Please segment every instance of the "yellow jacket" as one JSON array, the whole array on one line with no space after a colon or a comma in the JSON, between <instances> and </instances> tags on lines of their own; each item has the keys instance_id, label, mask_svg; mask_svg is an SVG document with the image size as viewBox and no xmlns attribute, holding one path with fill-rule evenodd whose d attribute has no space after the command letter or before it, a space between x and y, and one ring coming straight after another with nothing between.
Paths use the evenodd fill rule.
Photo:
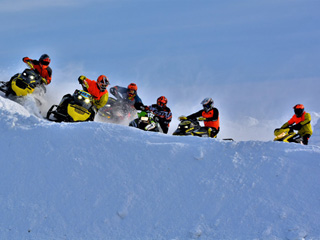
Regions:
<instances>
[{"instance_id":1,"label":"yellow jacket","mask_svg":"<svg viewBox=\"0 0 320 240\"><path fill-rule=\"evenodd\" d=\"M103 107L107 103L108 99L108 93L107 91L104 95L103 94L99 100L97 99L93 99L93 102L97 109L99 109Z\"/></svg>"},{"instance_id":2,"label":"yellow jacket","mask_svg":"<svg viewBox=\"0 0 320 240\"><path fill-rule=\"evenodd\" d=\"M312 132L311 121L311 115L308 113L304 112L301 117L297 117L296 115L292 115L294 116L280 128L286 128L295 123L296 125L300 125L302 127L299 129L297 129L300 136L304 136L304 135L308 134L312 135L313 131Z\"/></svg>"}]
</instances>

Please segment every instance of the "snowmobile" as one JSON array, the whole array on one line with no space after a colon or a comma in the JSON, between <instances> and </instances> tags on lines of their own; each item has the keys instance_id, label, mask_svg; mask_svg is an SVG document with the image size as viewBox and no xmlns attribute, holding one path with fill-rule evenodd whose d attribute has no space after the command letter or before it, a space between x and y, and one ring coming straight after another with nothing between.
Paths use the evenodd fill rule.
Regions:
<instances>
[{"instance_id":1,"label":"snowmobile","mask_svg":"<svg viewBox=\"0 0 320 240\"><path fill-rule=\"evenodd\" d=\"M298 143L302 143L302 137L294 132L292 129L288 128L283 128L285 129L279 128L278 128L274 130L274 134L275 136L274 141L291 142Z\"/></svg>"},{"instance_id":2,"label":"snowmobile","mask_svg":"<svg viewBox=\"0 0 320 240\"><path fill-rule=\"evenodd\" d=\"M201 128L199 121L196 119L180 119L179 118L180 122L177 128L173 134L173 135L182 136L187 136L189 135L203 137L209 137L207 131L202 131Z\"/></svg>"},{"instance_id":3,"label":"snowmobile","mask_svg":"<svg viewBox=\"0 0 320 240\"><path fill-rule=\"evenodd\" d=\"M177 128L173 134L173 135L180 136L192 136L205 137L209 137L208 132L209 131L202 129L200 123L198 122L202 120L196 119L191 119L179 118L180 122ZM221 140L231 141L234 141L233 138L225 138ZM216 138L217 138L217 136L213 137Z\"/></svg>"},{"instance_id":4,"label":"snowmobile","mask_svg":"<svg viewBox=\"0 0 320 240\"><path fill-rule=\"evenodd\" d=\"M160 132L162 132L162 130L159 123L158 124L157 117L150 111L142 111L137 113L138 117L130 122L129 125L131 127L139 128L139 129L147 131Z\"/></svg>"},{"instance_id":5,"label":"snowmobile","mask_svg":"<svg viewBox=\"0 0 320 240\"><path fill-rule=\"evenodd\" d=\"M34 92L34 91L37 87L42 89L45 93L46 90L45 87L42 83L42 77L32 69L26 68L22 73L18 73L13 76L8 82L1 81L0 84L0 90L5 93L6 98L7 97L11 95L12 96L25 96Z\"/></svg>"},{"instance_id":6,"label":"snowmobile","mask_svg":"<svg viewBox=\"0 0 320 240\"><path fill-rule=\"evenodd\" d=\"M121 99L116 99L112 97L109 97L108 100L107 104L103 107L99 109L98 115L109 122L116 123L118 123L125 120L132 120L136 112L134 108L127 104Z\"/></svg>"},{"instance_id":7,"label":"snowmobile","mask_svg":"<svg viewBox=\"0 0 320 240\"><path fill-rule=\"evenodd\" d=\"M83 90L75 90L74 95L66 94L62 99L59 105L53 105L48 111L46 116L48 120L58 122L74 122L89 121L93 121L97 110L93 104L93 99L92 95L87 92Z\"/></svg>"}]
</instances>

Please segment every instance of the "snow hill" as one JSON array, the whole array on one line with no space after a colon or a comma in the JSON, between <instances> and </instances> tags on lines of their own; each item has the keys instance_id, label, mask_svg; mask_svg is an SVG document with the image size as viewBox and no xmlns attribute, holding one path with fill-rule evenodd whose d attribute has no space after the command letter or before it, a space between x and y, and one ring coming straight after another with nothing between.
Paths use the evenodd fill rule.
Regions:
<instances>
[{"instance_id":1,"label":"snow hill","mask_svg":"<svg viewBox=\"0 0 320 240\"><path fill-rule=\"evenodd\" d=\"M4 98L0 96L0 142L1 146L0 189L0 239L73 239L77 240L100 239L168 239L172 240L193 239L320 239L320 136L318 123L309 146L268 141L250 141L234 142L192 137L180 137L155 133L150 133L120 125L95 122L85 123L61 124L49 122L36 116L20 104Z\"/></svg>"}]
</instances>

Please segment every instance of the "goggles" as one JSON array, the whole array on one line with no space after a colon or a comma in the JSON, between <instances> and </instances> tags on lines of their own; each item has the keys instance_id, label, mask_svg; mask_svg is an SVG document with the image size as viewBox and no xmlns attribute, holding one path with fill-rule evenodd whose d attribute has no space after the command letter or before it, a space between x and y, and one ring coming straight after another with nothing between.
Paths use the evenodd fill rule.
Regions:
<instances>
[{"instance_id":1,"label":"goggles","mask_svg":"<svg viewBox=\"0 0 320 240\"><path fill-rule=\"evenodd\" d=\"M101 91L105 91L108 85L108 84L101 82L98 84Z\"/></svg>"},{"instance_id":2,"label":"goggles","mask_svg":"<svg viewBox=\"0 0 320 240\"><path fill-rule=\"evenodd\" d=\"M158 105L162 107L163 107L167 104L166 103L162 101L158 101Z\"/></svg>"},{"instance_id":3,"label":"goggles","mask_svg":"<svg viewBox=\"0 0 320 240\"><path fill-rule=\"evenodd\" d=\"M207 104L203 105L203 107L205 111L209 111L212 107L212 105L210 104Z\"/></svg>"},{"instance_id":4,"label":"goggles","mask_svg":"<svg viewBox=\"0 0 320 240\"><path fill-rule=\"evenodd\" d=\"M136 91L134 90L128 90L128 94L129 96L133 96L136 95Z\"/></svg>"},{"instance_id":5,"label":"goggles","mask_svg":"<svg viewBox=\"0 0 320 240\"><path fill-rule=\"evenodd\" d=\"M43 59L45 60L41 60L41 64L45 66L48 66L50 64L50 60L48 59Z\"/></svg>"},{"instance_id":6,"label":"goggles","mask_svg":"<svg viewBox=\"0 0 320 240\"><path fill-rule=\"evenodd\" d=\"M305 109L296 109L298 108L294 109L294 111L295 115L299 117L300 116L303 114L304 110Z\"/></svg>"}]
</instances>

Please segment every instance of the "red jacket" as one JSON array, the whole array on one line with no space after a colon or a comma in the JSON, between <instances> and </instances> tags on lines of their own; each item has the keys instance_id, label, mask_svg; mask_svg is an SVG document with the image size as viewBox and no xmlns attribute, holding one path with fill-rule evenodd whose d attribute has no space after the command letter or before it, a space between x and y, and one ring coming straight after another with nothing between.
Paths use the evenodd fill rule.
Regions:
<instances>
[{"instance_id":1,"label":"red jacket","mask_svg":"<svg viewBox=\"0 0 320 240\"><path fill-rule=\"evenodd\" d=\"M35 69L35 71L39 73L40 76L46 79L46 84L50 84L52 77L52 69L48 66L46 66L40 65L39 61L28 58L27 58L23 60L23 61L28 64L29 63L31 64L33 69Z\"/></svg>"},{"instance_id":2,"label":"red jacket","mask_svg":"<svg viewBox=\"0 0 320 240\"><path fill-rule=\"evenodd\" d=\"M102 96L106 94L108 91L106 90L103 92L100 91L97 85L97 82L93 80L91 80L87 78L84 82L88 83L86 84L88 92L92 95L94 99L99 100L100 100Z\"/></svg>"}]
</instances>

